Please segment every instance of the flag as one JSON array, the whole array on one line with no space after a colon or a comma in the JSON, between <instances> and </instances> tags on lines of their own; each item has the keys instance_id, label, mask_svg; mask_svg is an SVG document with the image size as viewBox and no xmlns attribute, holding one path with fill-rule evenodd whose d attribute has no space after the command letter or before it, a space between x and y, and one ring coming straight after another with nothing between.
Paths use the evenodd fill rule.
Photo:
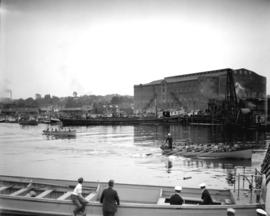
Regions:
<instances>
[{"instance_id":1,"label":"flag","mask_svg":"<svg viewBox=\"0 0 270 216\"><path fill-rule=\"evenodd\" d=\"M268 145L268 149L266 153L265 157L261 166L261 173L265 174L266 178L266 185L270 180L270 145Z\"/></svg>"}]
</instances>

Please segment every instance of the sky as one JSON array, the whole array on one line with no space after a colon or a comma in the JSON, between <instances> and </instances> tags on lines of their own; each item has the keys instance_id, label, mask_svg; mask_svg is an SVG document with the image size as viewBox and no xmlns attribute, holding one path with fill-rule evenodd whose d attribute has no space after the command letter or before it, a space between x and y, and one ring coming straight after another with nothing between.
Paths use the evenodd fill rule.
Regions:
<instances>
[{"instance_id":1,"label":"sky","mask_svg":"<svg viewBox=\"0 0 270 216\"><path fill-rule=\"evenodd\" d=\"M246 68L270 79L270 0L101 0L1 0L0 13L0 97L7 95L7 90L11 89L13 98L22 98L35 97L36 92L42 95L49 94L61 97L70 96L75 91L80 95L90 94L103 95L110 94L133 95L134 85L146 83L170 76L227 68L237 69ZM267 93L270 94L270 88L267 84Z\"/></svg>"}]
</instances>

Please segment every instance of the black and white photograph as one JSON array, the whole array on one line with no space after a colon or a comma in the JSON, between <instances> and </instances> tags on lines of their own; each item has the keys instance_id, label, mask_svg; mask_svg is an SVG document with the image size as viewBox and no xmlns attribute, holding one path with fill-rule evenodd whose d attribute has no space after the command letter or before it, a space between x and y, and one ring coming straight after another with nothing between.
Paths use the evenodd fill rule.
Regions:
<instances>
[{"instance_id":1,"label":"black and white photograph","mask_svg":"<svg viewBox=\"0 0 270 216\"><path fill-rule=\"evenodd\" d=\"M0 216L207 216L270 216L270 111L270 0L0 0Z\"/></svg>"}]
</instances>

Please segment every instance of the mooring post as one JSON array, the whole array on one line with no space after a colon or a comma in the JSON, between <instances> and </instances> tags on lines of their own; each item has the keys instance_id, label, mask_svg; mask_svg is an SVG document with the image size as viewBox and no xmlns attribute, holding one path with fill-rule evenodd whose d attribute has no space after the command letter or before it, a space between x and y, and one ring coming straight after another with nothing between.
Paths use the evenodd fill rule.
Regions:
<instances>
[{"instance_id":1,"label":"mooring post","mask_svg":"<svg viewBox=\"0 0 270 216\"><path fill-rule=\"evenodd\" d=\"M238 191L237 200L239 200L240 190L240 174L238 174Z\"/></svg>"},{"instance_id":2,"label":"mooring post","mask_svg":"<svg viewBox=\"0 0 270 216\"><path fill-rule=\"evenodd\" d=\"M251 175L251 182L249 186L250 192L250 203L252 203L253 193L253 185L254 177L255 176Z\"/></svg>"},{"instance_id":3,"label":"mooring post","mask_svg":"<svg viewBox=\"0 0 270 216\"><path fill-rule=\"evenodd\" d=\"M265 209L269 216L270 214L270 181L266 179L266 186L265 184L266 189L265 202Z\"/></svg>"},{"instance_id":4,"label":"mooring post","mask_svg":"<svg viewBox=\"0 0 270 216\"><path fill-rule=\"evenodd\" d=\"M234 193L236 189L236 168L234 168L234 182L233 180L234 186Z\"/></svg>"},{"instance_id":5,"label":"mooring post","mask_svg":"<svg viewBox=\"0 0 270 216\"><path fill-rule=\"evenodd\" d=\"M243 168L243 189L245 188L245 184L244 186L245 182L245 165Z\"/></svg>"}]
</instances>

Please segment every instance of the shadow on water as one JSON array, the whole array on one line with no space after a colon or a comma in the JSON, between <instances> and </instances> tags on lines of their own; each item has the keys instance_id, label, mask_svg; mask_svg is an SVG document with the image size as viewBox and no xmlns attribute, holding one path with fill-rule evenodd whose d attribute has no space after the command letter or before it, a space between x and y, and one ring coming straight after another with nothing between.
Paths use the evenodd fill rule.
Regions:
<instances>
[{"instance_id":1,"label":"shadow on water","mask_svg":"<svg viewBox=\"0 0 270 216\"><path fill-rule=\"evenodd\" d=\"M46 137L47 140L67 140L76 139L76 136L72 136L58 135L44 135L42 136Z\"/></svg>"},{"instance_id":2,"label":"shadow on water","mask_svg":"<svg viewBox=\"0 0 270 216\"><path fill-rule=\"evenodd\" d=\"M251 160L239 160L221 159L199 159L193 158L195 159L188 160L184 160L183 165L184 163L184 166L192 168L218 168L227 169L231 169L237 166L250 167L252 164Z\"/></svg>"}]
</instances>

